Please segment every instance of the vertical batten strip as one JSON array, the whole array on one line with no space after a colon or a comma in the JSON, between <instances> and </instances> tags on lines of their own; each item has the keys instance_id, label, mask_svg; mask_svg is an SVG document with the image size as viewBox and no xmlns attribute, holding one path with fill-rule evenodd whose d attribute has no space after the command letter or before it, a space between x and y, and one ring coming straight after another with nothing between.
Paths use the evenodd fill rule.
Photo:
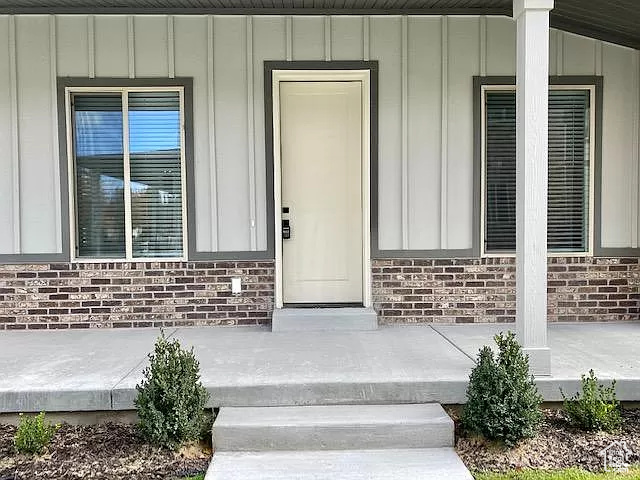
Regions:
<instances>
[{"instance_id":1,"label":"vertical batten strip","mask_svg":"<svg viewBox=\"0 0 640 480\"><path fill-rule=\"evenodd\" d=\"M215 122L214 57L213 43L214 41L214 16L207 16L207 73L208 77L207 85L209 138L209 180L211 227L210 238L210 247L213 252L218 251L218 221L219 217L217 203L217 169L215 131Z\"/></svg>"},{"instance_id":2,"label":"vertical batten strip","mask_svg":"<svg viewBox=\"0 0 640 480\"><path fill-rule=\"evenodd\" d=\"M603 72L603 42L599 40L595 42L594 47L595 63L594 61L595 69L595 75L601 76Z\"/></svg>"},{"instance_id":3,"label":"vertical batten strip","mask_svg":"<svg viewBox=\"0 0 640 480\"><path fill-rule=\"evenodd\" d=\"M401 20L401 79L401 130L402 134L401 145L401 179L402 183L401 196L401 212L402 246L403 250L409 250L409 224L408 220L409 212L409 197L408 164L408 19L406 15Z\"/></svg>"},{"instance_id":4,"label":"vertical batten strip","mask_svg":"<svg viewBox=\"0 0 640 480\"><path fill-rule=\"evenodd\" d=\"M57 102L57 32L56 17L53 15L49 15L49 45L50 67L50 80L51 84L50 99L50 103L51 137L50 138L51 158L53 162L53 178L52 178L54 197L54 203L56 211L55 232L55 238L56 252L63 252L61 223L62 221L62 209L60 193L60 177L58 143Z\"/></svg>"},{"instance_id":5,"label":"vertical batten strip","mask_svg":"<svg viewBox=\"0 0 640 480\"><path fill-rule=\"evenodd\" d=\"M249 207L250 212L250 238L251 250L255 251L257 247L256 216L256 203L255 142L254 94L253 79L254 66L253 49L253 16L246 16L246 70L247 92L247 134L248 156Z\"/></svg>"},{"instance_id":6,"label":"vertical batten strip","mask_svg":"<svg viewBox=\"0 0 640 480\"><path fill-rule=\"evenodd\" d=\"M564 75L564 32L560 31L561 30L556 30L556 75L560 76Z\"/></svg>"},{"instance_id":7,"label":"vertical batten strip","mask_svg":"<svg viewBox=\"0 0 640 480\"><path fill-rule=\"evenodd\" d=\"M480 39L479 43L480 53L480 75L484 77L487 75L487 17L483 14L480 18Z\"/></svg>"},{"instance_id":8,"label":"vertical batten strip","mask_svg":"<svg viewBox=\"0 0 640 480\"><path fill-rule=\"evenodd\" d=\"M637 182L635 187L638 196L637 201L638 210L637 213L638 220L637 221L637 242L636 247L640 247L640 51L635 52L636 57L637 69L636 68L637 74L635 88L637 96L636 108L636 112L635 116L637 125L636 126L636 164L638 169L637 174Z\"/></svg>"},{"instance_id":9,"label":"vertical batten strip","mask_svg":"<svg viewBox=\"0 0 640 480\"><path fill-rule=\"evenodd\" d=\"M448 246L448 228L447 224L448 212L448 54L448 17L443 15L441 30L441 51L442 63L441 70L442 74L441 85L441 194L440 217L440 249L446 249Z\"/></svg>"},{"instance_id":10,"label":"vertical batten strip","mask_svg":"<svg viewBox=\"0 0 640 480\"><path fill-rule=\"evenodd\" d=\"M95 18L92 14L87 17L87 34L88 40L87 44L88 66L88 72L89 78L95 78Z\"/></svg>"},{"instance_id":11,"label":"vertical batten strip","mask_svg":"<svg viewBox=\"0 0 640 480\"><path fill-rule=\"evenodd\" d=\"M640 198L640 95L640 51L633 51L634 74L633 85L634 90L633 119L633 141L632 164L632 173L630 176L630 190L635 197L630 210L631 219L632 243L632 248L638 248L640 235L639 230Z\"/></svg>"},{"instance_id":12,"label":"vertical batten strip","mask_svg":"<svg viewBox=\"0 0 640 480\"><path fill-rule=\"evenodd\" d=\"M331 22L331 16L327 15L324 18L324 51L325 61L331 61L332 57L332 45Z\"/></svg>"},{"instance_id":13,"label":"vertical batten strip","mask_svg":"<svg viewBox=\"0 0 640 480\"><path fill-rule=\"evenodd\" d=\"M15 16L11 15L8 17L9 27L9 57L10 99L11 137L11 150L12 166L13 188L12 194L13 252L17 254L21 253L21 227L20 204L20 159L19 136L18 96L17 75L16 29L15 20Z\"/></svg>"},{"instance_id":14,"label":"vertical batten strip","mask_svg":"<svg viewBox=\"0 0 640 480\"><path fill-rule=\"evenodd\" d=\"M285 38L286 60L290 62L293 58L293 32L292 17L289 15L285 17Z\"/></svg>"},{"instance_id":15,"label":"vertical batten strip","mask_svg":"<svg viewBox=\"0 0 640 480\"><path fill-rule=\"evenodd\" d=\"M175 78L175 40L174 17L171 15L167 15L167 60L168 64L167 66L168 74L169 78Z\"/></svg>"},{"instance_id":16,"label":"vertical batten strip","mask_svg":"<svg viewBox=\"0 0 640 480\"><path fill-rule=\"evenodd\" d=\"M364 16L363 19L363 61L370 61L370 16Z\"/></svg>"},{"instance_id":17,"label":"vertical batten strip","mask_svg":"<svg viewBox=\"0 0 640 480\"><path fill-rule=\"evenodd\" d=\"M135 78L135 35L134 16L127 16L128 38L128 66L129 78Z\"/></svg>"}]
</instances>

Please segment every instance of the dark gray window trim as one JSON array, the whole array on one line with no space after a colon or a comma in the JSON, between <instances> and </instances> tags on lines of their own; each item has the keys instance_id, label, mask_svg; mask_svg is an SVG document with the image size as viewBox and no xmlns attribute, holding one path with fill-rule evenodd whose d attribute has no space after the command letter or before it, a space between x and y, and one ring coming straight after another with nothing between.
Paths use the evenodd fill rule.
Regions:
<instances>
[{"instance_id":1,"label":"dark gray window trim","mask_svg":"<svg viewBox=\"0 0 640 480\"><path fill-rule=\"evenodd\" d=\"M187 223L187 258L191 259L193 249L195 245L195 208L193 144L193 79L189 77L163 78L113 78L58 77L57 85L60 167L61 202L62 214L63 249L66 261L70 261L71 257L69 208L69 182L66 117L66 103L65 88L70 87L90 87L94 88L107 87L158 87L171 86L184 87L185 173L187 195L186 201ZM144 261L139 259L131 261Z\"/></svg>"},{"instance_id":2,"label":"dark gray window trim","mask_svg":"<svg viewBox=\"0 0 640 480\"><path fill-rule=\"evenodd\" d=\"M378 61L264 61L265 133L266 173L267 183L266 187L267 195L267 221L268 249L275 257L275 227L274 194L273 121L273 94L272 96L273 70L369 70L370 74L370 212L371 258L378 258L378 171Z\"/></svg>"},{"instance_id":3,"label":"dark gray window trim","mask_svg":"<svg viewBox=\"0 0 640 480\"><path fill-rule=\"evenodd\" d=\"M611 257L640 256L640 249L634 248L606 248L601 246L602 230L602 204L601 200L602 194L602 137L603 99L603 86L604 80L602 76L550 76L549 81L550 85L564 85L595 86L595 139L594 172L594 221L593 244L593 257ZM482 160L481 149L482 142L481 95L481 88L485 85L498 85L513 86L516 82L516 78L512 76L493 76L485 77L475 76L474 81L474 174L475 181L474 190L478 193L473 196L480 200L481 184L481 164ZM477 222L476 229L478 233L478 242L476 247L480 252L480 242L483 240L479 238L481 213L479 200L475 214Z\"/></svg>"}]
</instances>

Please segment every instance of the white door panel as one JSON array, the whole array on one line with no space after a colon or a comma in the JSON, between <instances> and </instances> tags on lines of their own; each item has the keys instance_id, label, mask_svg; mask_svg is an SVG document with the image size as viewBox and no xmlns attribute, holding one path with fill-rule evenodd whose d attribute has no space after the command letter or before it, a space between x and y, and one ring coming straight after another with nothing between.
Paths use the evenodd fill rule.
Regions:
<instances>
[{"instance_id":1,"label":"white door panel","mask_svg":"<svg viewBox=\"0 0 640 480\"><path fill-rule=\"evenodd\" d=\"M359 303L363 301L362 278L363 258L362 229L362 99L361 82L280 82L282 207L288 207L290 212L282 217L290 220L292 238L283 240L283 299L285 303Z\"/></svg>"}]
</instances>

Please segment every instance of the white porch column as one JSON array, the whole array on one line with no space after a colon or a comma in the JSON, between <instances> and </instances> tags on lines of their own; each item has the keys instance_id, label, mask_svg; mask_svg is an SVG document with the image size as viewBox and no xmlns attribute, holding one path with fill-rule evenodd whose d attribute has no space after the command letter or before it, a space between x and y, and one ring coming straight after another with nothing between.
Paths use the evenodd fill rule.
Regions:
<instances>
[{"instance_id":1,"label":"white porch column","mask_svg":"<svg viewBox=\"0 0 640 480\"><path fill-rule=\"evenodd\" d=\"M549 13L554 5L554 0L513 0L513 14L517 24L516 163L516 327L518 338L530 360L531 372L536 375L550 375L550 351L547 341L547 195L548 171L548 85L549 45Z\"/></svg>"}]
</instances>

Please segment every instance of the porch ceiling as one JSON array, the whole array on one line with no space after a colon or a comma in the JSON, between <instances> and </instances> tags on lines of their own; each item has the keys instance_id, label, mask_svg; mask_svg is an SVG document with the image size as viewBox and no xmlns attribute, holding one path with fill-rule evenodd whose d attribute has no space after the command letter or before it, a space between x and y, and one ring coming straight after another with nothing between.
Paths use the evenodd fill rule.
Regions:
<instances>
[{"instance_id":1,"label":"porch ceiling","mask_svg":"<svg viewBox=\"0 0 640 480\"><path fill-rule=\"evenodd\" d=\"M161 13L191 14L214 13L220 14L243 13L266 14L448 14L468 14L511 15L513 0L0 0L0 14L59 13L136 13L140 14ZM635 48L640 50L640 10L637 4L638 0L556 0L556 7L551 14L552 27Z\"/></svg>"}]
</instances>

